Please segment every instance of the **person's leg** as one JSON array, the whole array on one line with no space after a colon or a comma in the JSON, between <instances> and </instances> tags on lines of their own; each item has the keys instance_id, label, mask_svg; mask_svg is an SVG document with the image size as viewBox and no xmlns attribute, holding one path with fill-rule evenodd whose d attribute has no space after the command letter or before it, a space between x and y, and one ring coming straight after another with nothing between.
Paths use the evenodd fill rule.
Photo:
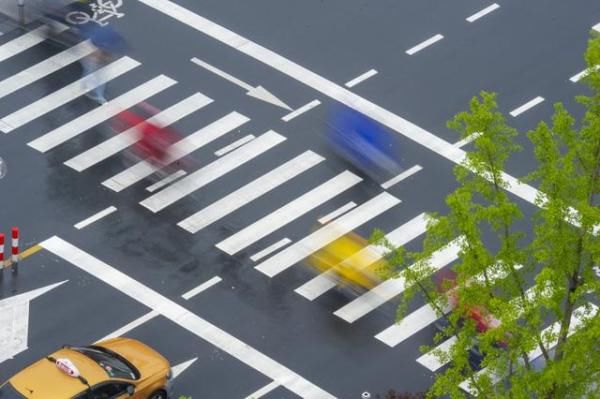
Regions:
<instances>
[{"instance_id":1,"label":"person's leg","mask_svg":"<svg viewBox=\"0 0 600 399\"><path fill-rule=\"evenodd\" d=\"M83 58L81 61L83 69L83 73L84 79L83 83L85 87L91 91L87 96L92 99L101 103L107 102L104 96L105 90L105 84L101 82L98 70L103 66L98 61L98 57L94 54Z\"/></svg>"}]
</instances>

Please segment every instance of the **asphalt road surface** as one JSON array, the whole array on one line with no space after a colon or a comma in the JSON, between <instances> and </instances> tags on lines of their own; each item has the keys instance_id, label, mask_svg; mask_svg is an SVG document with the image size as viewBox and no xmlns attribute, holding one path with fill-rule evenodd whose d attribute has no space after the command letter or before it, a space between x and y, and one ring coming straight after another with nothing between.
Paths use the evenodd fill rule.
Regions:
<instances>
[{"instance_id":1,"label":"asphalt road surface","mask_svg":"<svg viewBox=\"0 0 600 399\"><path fill-rule=\"evenodd\" d=\"M360 398L362 393L382 394L391 389L416 392L427 389L441 365L420 356L419 345L433 345L434 318L416 302L408 321L394 327L395 307L403 289L401 282L386 283L378 292L355 297L333 288L306 266L303 259L335 237L327 216L338 209L335 223L365 236L378 227L412 250L420 247L425 229L424 213L444 210L444 198L455 186L452 169L470 147L444 125L456 113L466 109L469 99L483 89L498 92L500 107L519 131L524 151L510 159L506 172L514 178L530 173L535 163L524 132L551 116L553 103L562 101L575 113L581 113L572 98L585 89L572 77L584 69L583 53L590 29L600 22L600 2L589 0L576 2L503 0L496 4L474 0L445 2L429 1L308 0L303 2L210 0L127 0L118 9L119 15L103 15L131 44L125 56L111 64L107 95L109 103L101 107L84 97L79 82L81 69L74 52L37 38L35 22L24 31L4 22L0 43L0 152L9 169L0 183L0 230L9 236L12 225L20 228L20 249L40 249L19 262L18 274L6 269L0 287L0 346L11 358L0 353L0 381L63 344L87 344L114 334L139 338L165 355L176 368L175 392L199 398ZM122 153L131 142L110 132L108 121L115 103L132 104L145 99L167 112L173 128L188 137L186 161L170 182L157 189L152 180L123 160ZM405 174L383 187L336 158L323 137L332 107L339 103L347 104L396 132ZM510 191L532 216L535 188L516 184ZM439 258L440 267L449 267L457 256L452 244ZM260 85L274 97L255 98L246 92ZM5 299L22 293L20 308Z\"/></svg>"}]
</instances>

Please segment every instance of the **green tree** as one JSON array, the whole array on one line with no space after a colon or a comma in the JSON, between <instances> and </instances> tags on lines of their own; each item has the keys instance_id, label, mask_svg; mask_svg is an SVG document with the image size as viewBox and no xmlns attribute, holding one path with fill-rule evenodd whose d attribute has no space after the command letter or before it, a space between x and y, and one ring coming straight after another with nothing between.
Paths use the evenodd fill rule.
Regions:
<instances>
[{"instance_id":1,"label":"green tree","mask_svg":"<svg viewBox=\"0 0 600 399\"><path fill-rule=\"evenodd\" d=\"M579 123L561 104L556 104L551 124L541 123L527 135L534 147L537 169L523 179L538 187L540 192L536 200L539 209L532 220L525 221L519 203L505 190L510 183L503 172L506 160L521 147L515 144L518 133L498 110L495 94L484 92L471 100L468 112L459 113L447 124L464 138L475 133L474 148L454 171L459 185L446 199L448 210L444 215L431 214L422 251L413 253L392 246L379 230L373 234L372 241L389 249L386 276L403 277L407 287L398 310L398 322L402 321L408 306L419 292L440 315L452 309L446 316L448 327L436 336L435 345L450 338L455 342L446 350L434 350L435 357L449 366L437 375L428 395L432 397L447 395L456 398L465 396L465 389L483 398L600 398L600 315L593 301L599 299L600 287L596 265L600 264L600 212L598 201L600 186L600 72L594 67L600 64L600 38L590 39L585 56L589 71L584 79L590 89L589 95L576 98L586 111ZM452 268L456 276L442 283L429 261L432 255L451 242L459 247L459 259ZM470 360L470 350L476 346L483 355L483 361L476 369ZM476 324L474 314L498 326L482 331ZM534 358L544 359L544 367L535 367ZM517 227L527 223L533 228L530 233Z\"/></svg>"}]
</instances>

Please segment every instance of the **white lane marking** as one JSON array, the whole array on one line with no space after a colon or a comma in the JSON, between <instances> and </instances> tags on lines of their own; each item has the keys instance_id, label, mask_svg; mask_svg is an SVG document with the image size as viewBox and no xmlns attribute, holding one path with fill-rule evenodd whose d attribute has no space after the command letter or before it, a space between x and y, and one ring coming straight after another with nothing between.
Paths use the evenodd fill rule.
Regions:
<instances>
[{"instance_id":1,"label":"white lane marking","mask_svg":"<svg viewBox=\"0 0 600 399\"><path fill-rule=\"evenodd\" d=\"M213 153L217 156L221 156L247 143L255 138L255 136L251 134L245 136L222 148Z\"/></svg>"},{"instance_id":2,"label":"white lane marking","mask_svg":"<svg viewBox=\"0 0 600 399\"><path fill-rule=\"evenodd\" d=\"M185 137L179 141L173 144L165 162L166 164L170 164L181 159L202 147L249 121L248 118L234 111L229 114ZM159 167L148 161L142 160L105 181L101 184L109 188L114 191L119 192L158 171Z\"/></svg>"},{"instance_id":3,"label":"white lane marking","mask_svg":"<svg viewBox=\"0 0 600 399\"><path fill-rule=\"evenodd\" d=\"M263 258L292 242L289 238L286 237L262 250L259 252L250 257L251 260L255 262Z\"/></svg>"},{"instance_id":4,"label":"white lane marking","mask_svg":"<svg viewBox=\"0 0 600 399\"><path fill-rule=\"evenodd\" d=\"M140 2L227 45L236 50L253 58L335 100L367 116L456 164L462 164L466 156L466 152L407 120L361 97L339 85L260 45L245 38L226 28L188 10L169 0L137 0ZM507 184L507 191L532 204L537 204L536 200L541 193L531 186L523 183L509 174L503 173L502 177Z\"/></svg>"},{"instance_id":5,"label":"white lane marking","mask_svg":"<svg viewBox=\"0 0 600 399\"><path fill-rule=\"evenodd\" d=\"M0 62L12 57L44 41L46 38L44 31L46 26L41 26L16 38L0 46ZM61 25L59 33L68 28L66 26Z\"/></svg>"},{"instance_id":6,"label":"white lane marking","mask_svg":"<svg viewBox=\"0 0 600 399\"><path fill-rule=\"evenodd\" d=\"M278 209L260 219L217 244L216 247L231 255L236 253L293 221L323 203L345 191L363 180L349 171L345 171L307 192Z\"/></svg>"},{"instance_id":7,"label":"white lane marking","mask_svg":"<svg viewBox=\"0 0 600 399\"><path fill-rule=\"evenodd\" d=\"M519 107L510 112L510 116L516 117L537 105L544 101L544 97L538 96Z\"/></svg>"},{"instance_id":8,"label":"white lane marking","mask_svg":"<svg viewBox=\"0 0 600 399\"><path fill-rule=\"evenodd\" d=\"M557 345L558 339L558 334L562 323L556 322L547 327L541 332L541 336L544 337L544 341L548 350L552 350ZM587 318L585 315L585 307L581 306L574 311L571 317L571 321L568 332L568 336L573 335L584 322ZM488 367L485 367L475 373L475 379L481 378L484 374L488 376L492 384L495 384L500 381L502 377L492 372ZM476 388L471 386L470 380L466 379L458 385L460 388L474 396L479 396ZM536 348L528 353L528 357L533 360L541 356L541 350L538 345ZM592 309L592 313L596 313L597 316L598 307L591 303L587 303Z\"/></svg>"},{"instance_id":9,"label":"white lane marking","mask_svg":"<svg viewBox=\"0 0 600 399\"><path fill-rule=\"evenodd\" d=\"M155 311L185 329L275 381L301 397L319 399L333 399L333 396L305 379L299 375L221 329L134 279L58 237L54 236L39 244L47 250L123 293L133 299Z\"/></svg>"},{"instance_id":10,"label":"white lane marking","mask_svg":"<svg viewBox=\"0 0 600 399\"><path fill-rule=\"evenodd\" d=\"M186 175L188 173L184 170L176 170L178 171L174 172L168 176L146 188L147 191L152 193L153 192L173 182Z\"/></svg>"},{"instance_id":11,"label":"white lane marking","mask_svg":"<svg viewBox=\"0 0 600 399\"><path fill-rule=\"evenodd\" d=\"M318 222L323 225L328 223L339 216L343 214L356 207L357 205L355 202L351 201L340 207L326 215L318 219Z\"/></svg>"},{"instance_id":12,"label":"white lane marking","mask_svg":"<svg viewBox=\"0 0 600 399\"><path fill-rule=\"evenodd\" d=\"M312 151L306 151L265 174L259 177L181 221L177 225L182 228L193 234L226 216L283 184L295 177L315 166L325 159Z\"/></svg>"},{"instance_id":13,"label":"white lane marking","mask_svg":"<svg viewBox=\"0 0 600 399\"><path fill-rule=\"evenodd\" d=\"M405 171L401 173L397 176L381 184L381 187L386 190L398 183L404 180L423 169L420 165L414 165L414 166Z\"/></svg>"},{"instance_id":14,"label":"white lane marking","mask_svg":"<svg viewBox=\"0 0 600 399\"><path fill-rule=\"evenodd\" d=\"M273 131L268 131L247 144L229 153L171 185L159 192L141 201L140 204L155 213L167 207L224 175L249 161L270 149L280 143L286 140L284 137Z\"/></svg>"},{"instance_id":15,"label":"white lane marking","mask_svg":"<svg viewBox=\"0 0 600 399\"><path fill-rule=\"evenodd\" d=\"M345 84L346 87L351 88L362 82L367 79L377 74L379 72L374 69L371 69L363 74L351 80L346 83Z\"/></svg>"},{"instance_id":16,"label":"white lane marking","mask_svg":"<svg viewBox=\"0 0 600 399\"><path fill-rule=\"evenodd\" d=\"M205 282L193 289L183 294L182 297L186 300L188 300L211 287L222 281L222 279L218 276L216 276Z\"/></svg>"},{"instance_id":17,"label":"white lane marking","mask_svg":"<svg viewBox=\"0 0 600 399\"><path fill-rule=\"evenodd\" d=\"M120 152L141 139L140 133L137 125L112 137L68 160L63 163L78 172L81 172ZM148 123L158 124L162 126L168 126L211 103L213 100L200 93L195 94L173 105L148 119Z\"/></svg>"},{"instance_id":18,"label":"white lane marking","mask_svg":"<svg viewBox=\"0 0 600 399\"><path fill-rule=\"evenodd\" d=\"M467 21L471 23L501 7L497 4L495 3L491 5L472 15L466 18Z\"/></svg>"},{"instance_id":19,"label":"white lane marking","mask_svg":"<svg viewBox=\"0 0 600 399\"><path fill-rule=\"evenodd\" d=\"M596 65L590 69L587 68L584 70L571 77L569 80L574 83L576 83L586 76L591 71L589 70L596 71L600 69L600 65Z\"/></svg>"},{"instance_id":20,"label":"white lane marking","mask_svg":"<svg viewBox=\"0 0 600 399\"><path fill-rule=\"evenodd\" d=\"M130 332L132 330L153 319L158 316L159 316L159 312L153 310L136 319L122 327L100 339L96 341L96 343L110 339L123 336Z\"/></svg>"},{"instance_id":21,"label":"white lane marking","mask_svg":"<svg viewBox=\"0 0 600 399\"><path fill-rule=\"evenodd\" d=\"M457 336L452 336L437 346L429 352L419 357L416 361L433 372L437 371L446 364L449 362L440 362L440 356L438 356L442 354L449 355L452 347L457 341Z\"/></svg>"},{"instance_id":22,"label":"white lane marking","mask_svg":"<svg viewBox=\"0 0 600 399\"><path fill-rule=\"evenodd\" d=\"M259 399L261 398L275 389L281 385L276 381L272 381L272 382L261 388L255 392L247 396L245 399Z\"/></svg>"},{"instance_id":23,"label":"white lane marking","mask_svg":"<svg viewBox=\"0 0 600 399\"><path fill-rule=\"evenodd\" d=\"M140 63L128 57L123 57L118 60L62 88L22 108L1 119L6 125L10 126L10 130L2 130L6 133L18 128L75 99L86 93L98 85L106 83L140 65Z\"/></svg>"},{"instance_id":24,"label":"white lane marking","mask_svg":"<svg viewBox=\"0 0 600 399\"><path fill-rule=\"evenodd\" d=\"M443 39L445 37L444 36L440 34L436 34L430 38L411 48L405 51L408 55L412 55L439 41Z\"/></svg>"},{"instance_id":25,"label":"white lane marking","mask_svg":"<svg viewBox=\"0 0 600 399\"><path fill-rule=\"evenodd\" d=\"M160 75L123 94L103 105L90 111L43 135L28 143L29 146L41 152L45 152L50 150L72 138L105 121L124 110L133 106L177 83L173 79Z\"/></svg>"},{"instance_id":26,"label":"white lane marking","mask_svg":"<svg viewBox=\"0 0 600 399\"><path fill-rule=\"evenodd\" d=\"M423 213L414 218L395 229L386 235L386 239L395 247L403 246L425 232L427 227L427 222L426 215ZM329 270L315 277L295 290L299 294L312 301L329 290L335 287L337 283L336 275L334 270ZM370 245L348 258L348 262L354 262L353 258L368 259L368 263L372 264L382 259L387 249L374 245Z\"/></svg>"},{"instance_id":27,"label":"white lane marking","mask_svg":"<svg viewBox=\"0 0 600 399\"><path fill-rule=\"evenodd\" d=\"M273 277L287 269L316 251L386 211L401 202L401 201L387 192L384 192L364 203L335 221L322 227L316 231L265 261L254 267L259 271L270 277Z\"/></svg>"},{"instance_id":28,"label":"white lane marking","mask_svg":"<svg viewBox=\"0 0 600 399\"><path fill-rule=\"evenodd\" d=\"M0 82L0 98L7 96L44 77L49 75L70 64L92 53L95 49L88 40L76 45L50 57L7 78Z\"/></svg>"},{"instance_id":29,"label":"white lane marking","mask_svg":"<svg viewBox=\"0 0 600 399\"><path fill-rule=\"evenodd\" d=\"M470 143L482 135L481 134L480 132L475 132L460 140L454 143L453 146L460 148Z\"/></svg>"},{"instance_id":30,"label":"white lane marking","mask_svg":"<svg viewBox=\"0 0 600 399\"><path fill-rule=\"evenodd\" d=\"M116 211L117 211L117 207L111 206L103 210L78 223L74 225L75 228L79 230L91 224L112 213Z\"/></svg>"},{"instance_id":31,"label":"white lane marking","mask_svg":"<svg viewBox=\"0 0 600 399\"><path fill-rule=\"evenodd\" d=\"M196 362L198 358L197 357L171 367L172 375L172 379L174 380L180 375L188 368L194 363Z\"/></svg>"},{"instance_id":32,"label":"white lane marking","mask_svg":"<svg viewBox=\"0 0 600 399\"><path fill-rule=\"evenodd\" d=\"M334 314L349 323L352 323L382 305L386 302L401 294L406 289L406 280L402 272L398 277L386 280L374 288L334 312ZM459 239L453 241L441 249L433 253L429 260L429 264L432 270L436 271L446 266L458 258L458 254L460 250ZM417 266L415 263L408 268L413 269Z\"/></svg>"},{"instance_id":33,"label":"white lane marking","mask_svg":"<svg viewBox=\"0 0 600 399\"><path fill-rule=\"evenodd\" d=\"M318 100L314 100L297 109L282 117L281 119L286 122L288 122L293 119L320 105L322 103Z\"/></svg>"}]
</instances>

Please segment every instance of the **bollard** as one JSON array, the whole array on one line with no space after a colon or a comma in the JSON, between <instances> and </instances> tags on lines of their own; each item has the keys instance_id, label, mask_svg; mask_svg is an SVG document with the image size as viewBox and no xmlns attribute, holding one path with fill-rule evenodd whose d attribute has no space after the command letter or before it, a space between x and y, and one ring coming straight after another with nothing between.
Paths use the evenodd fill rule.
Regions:
<instances>
[{"instance_id":1,"label":"bollard","mask_svg":"<svg viewBox=\"0 0 600 399\"><path fill-rule=\"evenodd\" d=\"M17 0L17 3L19 15L19 21L21 25L25 25L25 19L24 4L24 0Z\"/></svg>"},{"instance_id":2,"label":"bollard","mask_svg":"<svg viewBox=\"0 0 600 399\"><path fill-rule=\"evenodd\" d=\"M16 274L18 272L19 250L19 230L17 227L13 227L12 230L12 254L11 258L12 264L11 271Z\"/></svg>"},{"instance_id":3,"label":"bollard","mask_svg":"<svg viewBox=\"0 0 600 399\"><path fill-rule=\"evenodd\" d=\"M1 281L3 277L4 267L4 247L5 237L3 233L0 233L0 281Z\"/></svg>"}]
</instances>

